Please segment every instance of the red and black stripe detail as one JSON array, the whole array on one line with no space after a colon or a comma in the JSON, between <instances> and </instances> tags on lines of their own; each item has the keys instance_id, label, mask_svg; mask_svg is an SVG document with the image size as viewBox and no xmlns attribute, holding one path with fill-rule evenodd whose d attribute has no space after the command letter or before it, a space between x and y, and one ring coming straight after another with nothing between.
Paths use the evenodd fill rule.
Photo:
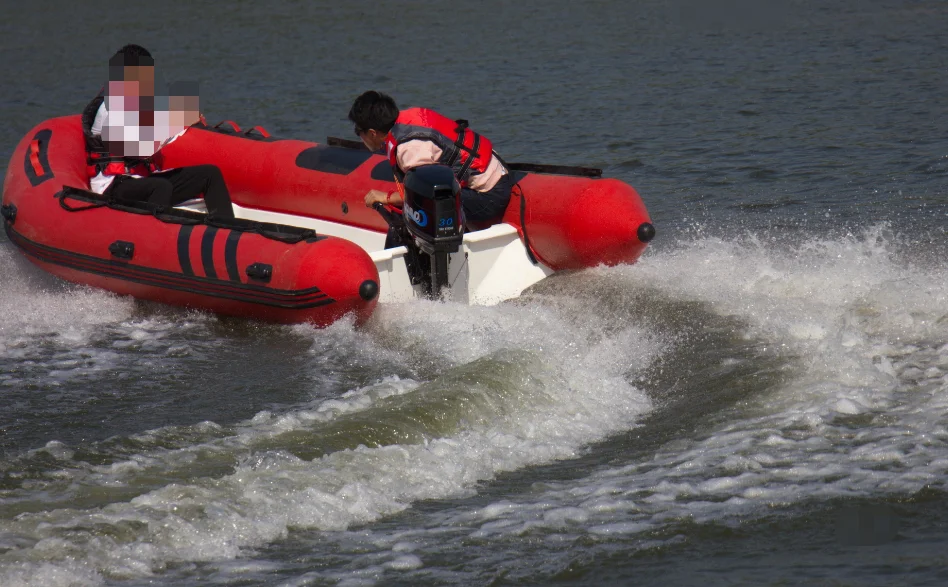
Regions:
<instances>
[{"instance_id":1,"label":"red and black stripe detail","mask_svg":"<svg viewBox=\"0 0 948 587\"><path fill-rule=\"evenodd\" d=\"M28 147L25 154L24 167L25 174L31 185L35 187L54 177L54 174L50 166L48 159L48 146L53 134L52 130L48 129L42 129L35 134Z\"/></svg>"},{"instance_id":2,"label":"red and black stripe detail","mask_svg":"<svg viewBox=\"0 0 948 587\"><path fill-rule=\"evenodd\" d=\"M216 271L214 266L213 253L213 249L214 241L218 231L217 227L207 227L203 235L201 242L201 257L204 273L208 278L217 279Z\"/></svg>"},{"instance_id":3,"label":"red and black stripe detail","mask_svg":"<svg viewBox=\"0 0 948 587\"><path fill-rule=\"evenodd\" d=\"M224 250L224 262L228 280L235 282L242 282L237 261L237 252L239 243L244 232L231 230L227 232ZM194 225L183 225L179 230L177 240L177 256L183 274L190 276L195 275L190 256L190 243ZM213 249L214 241L218 232L217 228L209 227L201 238L201 261L205 277L217 279L217 272L214 266L213 257Z\"/></svg>"},{"instance_id":4,"label":"red and black stripe detail","mask_svg":"<svg viewBox=\"0 0 948 587\"><path fill-rule=\"evenodd\" d=\"M15 231L9 223L4 223L8 238L28 255L40 261L88 273L150 286L224 299L284 309L301 310L328 305L337 302L317 287L295 290L282 290L260 285L239 282L239 273L236 269L236 242L232 246L233 260L227 264L230 281L194 275L188 255L187 244L193 226L183 226L178 239L179 260L182 260L182 239L185 244L184 248L187 271L183 262L181 273L134 265L127 262L100 258L55 248L32 241Z\"/></svg>"},{"instance_id":5,"label":"red and black stripe detail","mask_svg":"<svg viewBox=\"0 0 948 587\"><path fill-rule=\"evenodd\" d=\"M179 231L177 241L177 253L180 266L184 275L189 276L194 276L194 272L191 264L189 251L190 237L193 230L193 225L183 225Z\"/></svg>"},{"instance_id":6,"label":"red and black stripe detail","mask_svg":"<svg viewBox=\"0 0 948 587\"><path fill-rule=\"evenodd\" d=\"M238 244L243 233L239 231L229 231L225 244L225 266L228 274L228 278L232 281L241 282L240 274L237 262L237 252Z\"/></svg>"}]
</instances>

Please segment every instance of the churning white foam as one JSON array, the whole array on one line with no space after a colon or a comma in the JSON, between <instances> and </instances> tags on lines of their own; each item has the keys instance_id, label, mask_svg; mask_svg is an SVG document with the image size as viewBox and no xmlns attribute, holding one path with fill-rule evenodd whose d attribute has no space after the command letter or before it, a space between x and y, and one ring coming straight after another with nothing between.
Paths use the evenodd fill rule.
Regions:
<instances>
[{"instance_id":1,"label":"churning white foam","mask_svg":"<svg viewBox=\"0 0 948 587\"><path fill-rule=\"evenodd\" d=\"M663 341L645 328L629 324L604 334L599 316L567 317L550 308L507 304L490 308L420 302L382 307L366 332L337 327L329 333L357 352L382 355L411 364L431 380L422 382L391 377L335 398L281 414L264 412L235 428L234 434L182 448L152 451L108 466L94 467L80 474L84 483L107 491L143 474L166 475L170 483L131 499L85 510L59 509L23 514L0 523L0 531L18 545L5 554L9 562L0 573L0 584L31 584L22 569L51 569L57 572L79 565L84 572L46 573L47 584L57 584L56 576L69 577L72 585L159 574L172 562L234 559L244 550L284 538L291 527L338 531L404 510L417 500L471 495L477 482L533 464L574 456L590 443L635 425L637 418L651 408L648 398L628 381L663 352ZM448 407L462 410L449 434L426 436L421 443L340 449L309 461L277 446L257 450L260 440L299 430L314 430L397 397L417 393L451 397L452 385L461 399ZM206 452L237 461L230 474L183 478L176 470L194 471L193 459L207 458ZM414 554L395 550L382 566L391 569L413 569L424 563ZM509 377L498 385L493 370ZM326 331L313 334L324 341Z\"/></svg>"},{"instance_id":2,"label":"churning white foam","mask_svg":"<svg viewBox=\"0 0 948 587\"><path fill-rule=\"evenodd\" d=\"M121 320L130 316L134 306L132 298L122 298L103 291L68 284L46 274L23 259L19 252L9 247L0 247L0 270L5 276L0 282L0 311L5 318L0 324L0 342L4 356L22 351L18 349L29 348L33 340L54 338L65 344L79 344L86 341L96 326Z\"/></svg>"},{"instance_id":3,"label":"churning white foam","mask_svg":"<svg viewBox=\"0 0 948 587\"><path fill-rule=\"evenodd\" d=\"M0 282L0 360L16 366L0 374L0 388L14 389L39 388L67 388L76 381L101 378L110 373L126 373L149 366L143 356L150 355L152 362L187 357L193 352L184 331L206 328L215 318L196 312L175 311L174 315L165 315L161 312L140 312L140 303L128 296L120 296L101 290L68 283L45 273L31 264L11 247L0 247L0 271L6 276Z\"/></svg>"},{"instance_id":4,"label":"churning white foam","mask_svg":"<svg viewBox=\"0 0 948 587\"><path fill-rule=\"evenodd\" d=\"M114 467L94 469L93 487L120 484L139 474L131 463L141 458L156 474L178 479L132 499L86 510L61 509L21 515L0 527L7 560L0 576L2 584L77 584L153 575L180 561L225 561L287 535L291 528L342 530L404 510L417 500L470 495L478 482L525 466L578 455L588 444L630 427L653 407L629 381L673 345L674 333L614 321L608 310L559 297L554 306L509 304L487 308L425 302L381 307L365 332L343 324L314 335L314 346L340 343L357 355L410 365L419 380L389 377L341 396L283 413L262 412L227 435L190 446L140 455ZM705 302L714 312L740 318L748 337L793 360L793 378L763 394L746 398L732 416L693 437L685 433L640 461L598 469L581 479L548 482L521 496L509 496L483 507L437 512L415 531L361 531L367 548L346 571L311 572L302 579L372 583L381 572L423 569L426 553L454 540L491 540L535 534L553 549L582 535L593 540L624 540L684 521L722 521L763 514L775 506L840 496L906 495L927 485L942 485L948 468L948 269L903 262L881 228L839 239L810 240L790 248L752 237L730 241L705 237L644 258L637 266L594 270L591 274L674 299ZM278 446L257 450L260 440L329 425L397 398L427 393L472 365L500 365L514 363L505 394L489 396L493 418L472 418L447 435L427 438L423 443L342 449L307 461ZM186 478L170 474L200 451L214 451L237 462L229 474Z\"/></svg>"},{"instance_id":5,"label":"churning white foam","mask_svg":"<svg viewBox=\"0 0 948 587\"><path fill-rule=\"evenodd\" d=\"M569 541L582 534L604 540L633 536L677 522L725 521L766 514L772 508L806 501L850 496L909 495L927 486L944 488L948 465L948 267L916 265L894 254L884 226L836 240L811 240L790 248L773 246L754 238L729 241L704 237L659 255L647 256L638 266L598 270L608 277L659 290L671 298L704 301L719 314L740 317L749 335L798 365L791 380L741 404L726 421L699 435L675 439L646 460L595 472L580 480L549 483L549 488L515 503L506 500L441 520L445 527L468 527L468 538L518 536L538 530L546 541L561 533Z\"/></svg>"}]
</instances>

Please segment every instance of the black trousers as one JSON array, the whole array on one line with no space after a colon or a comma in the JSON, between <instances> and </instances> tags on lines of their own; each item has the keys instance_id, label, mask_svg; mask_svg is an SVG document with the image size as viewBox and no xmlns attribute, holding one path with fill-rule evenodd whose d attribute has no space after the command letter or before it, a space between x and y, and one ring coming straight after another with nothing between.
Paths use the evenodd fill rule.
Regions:
<instances>
[{"instance_id":1,"label":"black trousers","mask_svg":"<svg viewBox=\"0 0 948 587\"><path fill-rule=\"evenodd\" d=\"M115 178L103 195L120 202L147 202L167 208L172 207L203 194L209 217L221 219L234 218L230 195L219 168L214 165L198 165L154 173L149 177L137 178L129 176L120 176Z\"/></svg>"},{"instance_id":2,"label":"black trousers","mask_svg":"<svg viewBox=\"0 0 948 587\"><path fill-rule=\"evenodd\" d=\"M490 191L478 192L468 188L462 189L460 195L462 208L464 213L466 223L472 223L474 228L484 228L501 220L509 203L512 189L515 184L511 172L507 172Z\"/></svg>"}]
</instances>

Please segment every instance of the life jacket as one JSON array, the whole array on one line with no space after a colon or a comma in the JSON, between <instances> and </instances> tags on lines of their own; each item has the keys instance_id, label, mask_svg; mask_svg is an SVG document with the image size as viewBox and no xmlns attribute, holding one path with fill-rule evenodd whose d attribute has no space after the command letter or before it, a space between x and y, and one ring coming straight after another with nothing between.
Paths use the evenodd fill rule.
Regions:
<instances>
[{"instance_id":1,"label":"life jacket","mask_svg":"<svg viewBox=\"0 0 948 587\"><path fill-rule=\"evenodd\" d=\"M404 178L405 172L397 166L397 145L412 140L420 139L432 141L441 149L442 153L438 163L451 167L461 186L466 187L471 176L485 172L493 154L492 145L488 139L470 129L466 120L452 120L432 110L424 108L411 108L401 111L386 138L387 152L392 169L399 180Z\"/></svg>"},{"instance_id":2,"label":"life jacket","mask_svg":"<svg viewBox=\"0 0 948 587\"><path fill-rule=\"evenodd\" d=\"M94 177L101 173L108 176L125 175L132 175L147 176L157 169L149 159L119 156L111 154L104 141L98 136L92 135L92 127L99 109L105 100L104 87L83 110L81 120L85 140L87 159L87 173L90 178Z\"/></svg>"}]
</instances>

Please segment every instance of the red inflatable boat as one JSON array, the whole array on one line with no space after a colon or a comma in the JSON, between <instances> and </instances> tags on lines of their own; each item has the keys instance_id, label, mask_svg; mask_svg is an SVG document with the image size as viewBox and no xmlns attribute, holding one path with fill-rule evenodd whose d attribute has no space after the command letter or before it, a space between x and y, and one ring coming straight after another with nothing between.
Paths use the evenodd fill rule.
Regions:
<instances>
[{"instance_id":1,"label":"red inflatable boat","mask_svg":"<svg viewBox=\"0 0 948 587\"><path fill-rule=\"evenodd\" d=\"M7 236L36 264L63 279L145 299L275 322L326 325L349 313L365 322L378 301L403 301L419 294L418 284L406 276L405 247L382 250L388 225L382 216L362 204L368 189L392 190L394 180L386 158L349 141L331 140L326 144L272 138L258 126L246 133L231 122L213 129L193 128L161 150L166 168L209 163L220 167L234 202L236 221L213 221L200 211L201 206L157 212L145 204L115 205L89 192L84 139L78 115L47 120L29 132L14 151L3 186L2 212ZM517 295L524 288L555 271L635 262L655 233L645 208L634 189L618 180L599 178L596 170L510 164L518 182L503 224L463 235L463 246L448 256L447 284L457 300L488 304Z\"/></svg>"}]
</instances>

